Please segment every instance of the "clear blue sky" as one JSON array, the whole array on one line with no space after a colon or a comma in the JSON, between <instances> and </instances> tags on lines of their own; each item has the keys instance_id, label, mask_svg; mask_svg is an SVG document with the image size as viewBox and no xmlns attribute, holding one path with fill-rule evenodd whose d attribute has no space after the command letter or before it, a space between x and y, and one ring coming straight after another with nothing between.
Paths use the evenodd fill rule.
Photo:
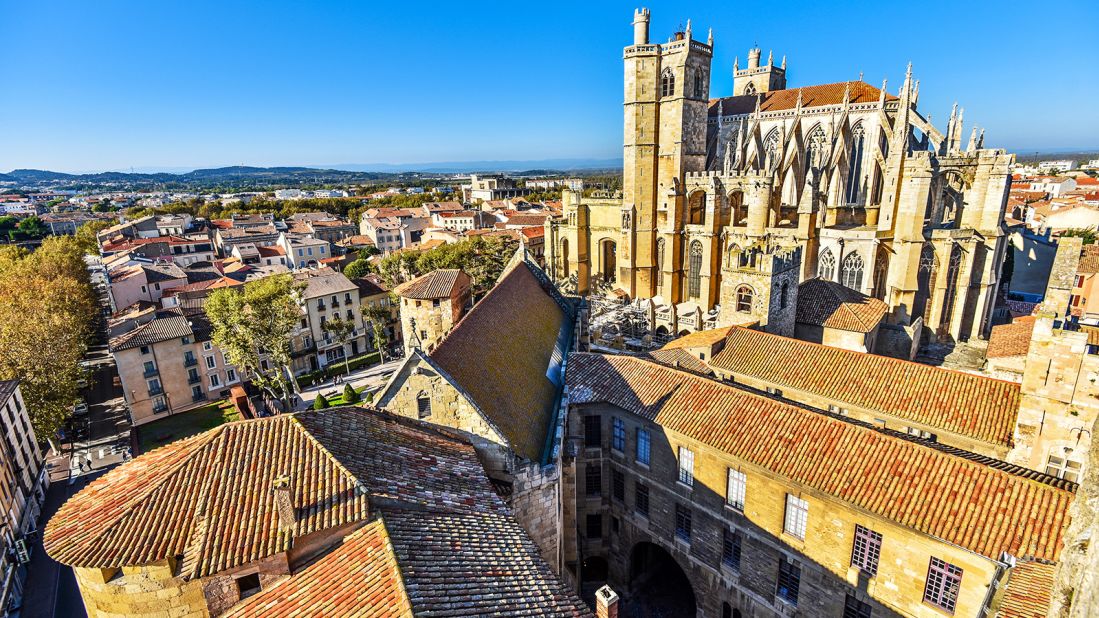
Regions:
<instances>
[{"instance_id":1,"label":"clear blue sky","mask_svg":"<svg viewBox=\"0 0 1099 618\"><path fill-rule=\"evenodd\" d=\"M630 43L633 2L412 2L230 1L0 0L0 171L28 167L70 171L231 165L308 165L565 158L621 157L622 47ZM700 39L712 25L716 42L712 94L725 95L731 88L731 63L754 43L788 57L790 86L854 79L861 70L872 85L887 76L894 91L910 59L921 82L920 109L941 127L955 99L966 108L967 131L973 122L987 128L987 144L1022 150L1099 147L1099 38L1094 1L1021 2L810 2L647 2L653 13L652 38L661 41L689 17Z\"/></svg>"}]
</instances>

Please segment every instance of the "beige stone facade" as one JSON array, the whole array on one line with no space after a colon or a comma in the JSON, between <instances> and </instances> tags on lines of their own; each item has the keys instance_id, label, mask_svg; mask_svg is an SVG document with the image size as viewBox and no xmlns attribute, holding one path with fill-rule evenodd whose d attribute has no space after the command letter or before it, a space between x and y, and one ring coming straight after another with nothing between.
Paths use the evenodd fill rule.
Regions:
<instances>
[{"instance_id":1,"label":"beige stone facade","mask_svg":"<svg viewBox=\"0 0 1099 618\"><path fill-rule=\"evenodd\" d=\"M908 327L920 317L935 338L954 341L986 336L1005 246L1002 224L1014 156L985 148L977 133L963 147L961 113L954 114L944 135L917 112L918 83L908 71L896 97L861 81L793 88L786 85L785 66L759 65L759 49L752 50L746 70L736 69L734 96L715 100L709 92L713 40L695 41L689 26L666 43L649 43L647 11L635 14L635 43L625 49L624 167L622 195L587 198L565 191L563 216L547 223L547 260L554 278L583 293L609 284L636 299L655 298L668 305L696 302L705 312L721 304L720 327L728 317L722 282L733 275L729 255L749 251L772 253L801 247L800 280L819 275L887 302L890 323Z\"/></svg>"}]
</instances>

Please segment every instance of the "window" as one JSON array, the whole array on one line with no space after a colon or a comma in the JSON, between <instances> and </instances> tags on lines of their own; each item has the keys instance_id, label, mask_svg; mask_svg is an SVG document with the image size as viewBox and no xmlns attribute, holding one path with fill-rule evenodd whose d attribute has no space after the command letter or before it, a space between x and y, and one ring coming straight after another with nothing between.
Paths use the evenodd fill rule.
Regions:
<instances>
[{"instance_id":1,"label":"window","mask_svg":"<svg viewBox=\"0 0 1099 618\"><path fill-rule=\"evenodd\" d=\"M601 514L586 514L586 536L590 539L598 539L602 538L602 521Z\"/></svg>"},{"instance_id":2,"label":"window","mask_svg":"<svg viewBox=\"0 0 1099 618\"><path fill-rule=\"evenodd\" d=\"M624 453L626 433L623 420L617 418L613 418L612 423L612 449Z\"/></svg>"},{"instance_id":3,"label":"window","mask_svg":"<svg viewBox=\"0 0 1099 618\"><path fill-rule=\"evenodd\" d=\"M935 557L931 556L923 601L952 613L954 612L963 572L962 569Z\"/></svg>"},{"instance_id":4,"label":"window","mask_svg":"<svg viewBox=\"0 0 1099 618\"><path fill-rule=\"evenodd\" d=\"M786 309L788 302L788 287L789 287L787 282L783 282L780 289L780 309Z\"/></svg>"},{"instance_id":5,"label":"window","mask_svg":"<svg viewBox=\"0 0 1099 618\"><path fill-rule=\"evenodd\" d=\"M844 258L841 273L841 283L847 287L856 290L860 290L862 286L863 266L863 260L858 254L853 252Z\"/></svg>"},{"instance_id":6,"label":"window","mask_svg":"<svg viewBox=\"0 0 1099 618\"><path fill-rule=\"evenodd\" d=\"M600 496L602 491L601 484L601 464L586 463L585 480L585 485L586 495L591 496Z\"/></svg>"},{"instance_id":7,"label":"window","mask_svg":"<svg viewBox=\"0 0 1099 618\"><path fill-rule=\"evenodd\" d=\"M429 397L426 393L421 391L417 396L417 410L419 419L423 419L431 416L431 401Z\"/></svg>"},{"instance_id":8,"label":"window","mask_svg":"<svg viewBox=\"0 0 1099 618\"><path fill-rule=\"evenodd\" d=\"M647 486L639 482L635 483L635 511L639 514L647 518L649 515L649 490Z\"/></svg>"},{"instance_id":9,"label":"window","mask_svg":"<svg viewBox=\"0 0 1099 618\"><path fill-rule=\"evenodd\" d=\"M675 89L675 77L671 69L667 69L662 73L661 82L661 97L673 96Z\"/></svg>"},{"instance_id":10,"label":"window","mask_svg":"<svg viewBox=\"0 0 1099 618\"><path fill-rule=\"evenodd\" d=\"M189 336L185 336L181 338L181 345L187 345L191 343L191 340Z\"/></svg>"},{"instance_id":11,"label":"window","mask_svg":"<svg viewBox=\"0 0 1099 618\"><path fill-rule=\"evenodd\" d=\"M733 508L743 511L744 507L746 490L746 475L741 471L730 468L728 472L726 503Z\"/></svg>"},{"instance_id":12,"label":"window","mask_svg":"<svg viewBox=\"0 0 1099 618\"><path fill-rule=\"evenodd\" d=\"M846 191L846 202L851 205L859 201L861 185L862 165L865 132L862 124L858 123L852 130L851 141L851 145L849 157L849 166L848 179Z\"/></svg>"},{"instance_id":13,"label":"window","mask_svg":"<svg viewBox=\"0 0 1099 618\"><path fill-rule=\"evenodd\" d=\"M235 579L239 594L240 599L245 599L261 591L261 587L258 573L247 575Z\"/></svg>"},{"instance_id":14,"label":"window","mask_svg":"<svg viewBox=\"0 0 1099 618\"><path fill-rule=\"evenodd\" d=\"M851 594L846 594L843 618L871 618L871 614L872 610L870 604L861 601Z\"/></svg>"},{"instance_id":15,"label":"window","mask_svg":"<svg viewBox=\"0 0 1099 618\"><path fill-rule=\"evenodd\" d=\"M1081 463L1067 458L1051 455L1048 457L1045 473L1055 477L1074 482L1078 481L1081 470Z\"/></svg>"},{"instance_id":16,"label":"window","mask_svg":"<svg viewBox=\"0 0 1099 618\"><path fill-rule=\"evenodd\" d=\"M827 249L820 254L818 262L817 275L821 280L832 281L835 279L835 269L836 265L835 258L830 249Z\"/></svg>"},{"instance_id":17,"label":"window","mask_svg":"<svg viewBox=\"0 0 1099 618\"><path fill-rule=\"evenodd\" d=\"M679 447L678 451L679 455L678 481L689 486L693 486L694 476L694 461L693 452L684 447Z\"/></svg>"},{"instance_id":18,"label":"window","mask_svg":"<svg viewBox=\"0 0 1099 618\"><path fill-rule=\"evenodd\" d=\"M585 447L594 448L601 447L601 417L597 415L589 415L584 417L584 429Z\"/></svg>"},{"instance_id":19,"label":"window","mask_svg":"<svg viewBox=\"0 0 1099 618\"><path fill-rule=\"evenodd\" d=\"M703 98L705 90L705 88L703 72L700 70L695 73L694 86L694 98Z\"/></svg>"},{"instance_id":20,"label":"window","mask_svg":"<svg viewBox=\"0 0 1099 618\"><path fill-rule=\"evenodd\" d=\"M226 371L226 380L229 384L237 381L237 377L235 369L229 367Z\"/></svg>"},{"instance_id":21,"label":"window","mask_svg":"<svg viewBox=\"0 0 1099 618\"><path fill-rule=\"evenodd\" d=\"M148 376L156 373L156 369L155 364L151 361L145 361L143 365L144 371L144 375Z\"/></svg>"},{"instance_id":22,"label":"window","mask_svg":"<svg viewBox=\"0 0 1099 618\"><path fill-rule=\"evenodd\" d=\"M212 342L208 341L203 343L203 349L204 351L208 351L212 350ZM303 319L303 323L302 326L305 327L305 324Z\"/></svg>"},{"instance_id":23,"label":"window","mask_svg":"<svg viewBox=\"0 0 1099 618\"><path fill-rule=\"evenodd\" d=\"M874 576L878 567L882 537L881 534L860 525L856 525L852 555L851 564L870 576Z\"/></svg>"},{"instance_id":24,"label":"window","mask_svg":"<svg viewBox=\"0 0 1099 618\"><path fill-rule=\"evenodd\" d=\"M612 470L612 499L618 502L624 502L625 480L624 474L618 470Z\"/></svg>"},{"instance_id":25,"label":"window","mask_svg":"<svg viewBox=\"0 0 1099 618\"><path fill-rule=\"evenodd\" d=\"M779 568L778 581L776 593L779 598L793 605L797 605L798 596L800 584L800 567L788 559L784 558L779 563Z\"/></svg>"},{"instance_id":26,"label":"window","mask_svg":"<svg viewBox=\"0 0 1099 618\"><path fill-rule=\"evenodd\" d=\"M141 346L140 349L140 353L143 355L149 354L151 349L147 346Z\"/></svg>"},{"instance_id":27,"label":"window","mask_svg":"<svg viewBox=\"0 0 1099 618\"><path fill-rule=\"evenodd\" d=\"M205 361L208 369L216 369L216 360L215 356L211 355L205 357Z\"/></svg>"},{"instance_id":28,"label":"window","mask_svg":"<svg viewBox=\"0 0 1099 618\"><path fill-rule=\"evenodd\" d=\"M701 272L703 253L703 248L700 241L695 240L691 243L689 251L688 288L688 295L692 298L699 298L701 293Z\"/></svg>"},{"instance_id":29,"label":"window","mask_svg":"<svg viewBox=\"0 0 1099 618\"><path fill-rule=\"evenodd\" d=\"M159 379L153 379L147 381L148 390L150 395L159 394L163 392Z\"/></svg>"},{"instance_id":30,"label":"window","mask_svg":"<svg viewBox=\"0 0 1099 618\"><path fill-rule=\"evenodd\" d=\"M680 504L676 504L675 519L675 532L676 538L685 541L689 543L691 539L692 517L692 513L690 509Z\"/></svg>"},{"instance_id":31,"label":"window","mask_svg":"<svg viewBox=\"0 0 1099 618\"><path fill-rule=\"evenodd\" d=\"M797 497L791 494L787 494L784 524L784 532L800 539L804 540L806 527L808 510L808 502Z\"/></svg>"},{"instance_id":32,"label":"window","mask_svg":"<svg viewBox=\"0 0 1099 618\"><path fill-rule=\"evenodd\" d=\"M723 539L721 564L737 571L740 571L741 545L741 538L737 533L726 529L723 533Z\"/></svg>"},{"instance_id":33,"label":"window","mask_svg":"<svg viewBox=\"0 0 1099 618\"><path fill-rule=\"evenodd\" d=\"M650 462L650 435L648 430L640 428L636 429L636 461L647 466Z\"/></svg>"},{"instance_id":34,"label":"window","mask_svg":"<svg viewBox=\"0 0 1099 618\"><path fill-rule=\"evenodd\" d=\"M736 311L743 313L751 313L754 296L754 291L748 286L744 285L737 288L735 296L736 302Z\"/></svg>"},{"instance_id":35,"label":"window","mask_svg":"<svg viewBox=\"0 0 1099 618\"><path fill-rule=\"evenodd\" d=\"M212 388L220 386L220 377L218 373L214 373L209 375L209 381Z\"/></svg>"}]
</instances>

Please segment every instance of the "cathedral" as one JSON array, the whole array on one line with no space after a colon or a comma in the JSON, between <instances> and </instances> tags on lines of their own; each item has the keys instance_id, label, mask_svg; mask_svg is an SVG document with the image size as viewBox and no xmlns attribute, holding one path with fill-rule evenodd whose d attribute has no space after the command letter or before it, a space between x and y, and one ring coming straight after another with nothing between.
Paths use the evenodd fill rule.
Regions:
<instances>
[{"instance_id":1,"label":"cathedral","mask_svg":"<svg viewBox=\"0 0 1099 618\"><path fill-rule=\"evenodd\" d=\"M547 262L554 278L582 295L603 290L654 306L672 334L720 326L755 323L769 331L791 337L799 283L818 276L886 302L888 327L914 344L924 340L955 342L987 336L1006 246L1002 223L1014 155L983 147L983 132L974 131L963 143L962 113L955 108L943 134L918 111L919 85L910 67L895 94L860 80L788 87L786 59L777 64L757 48L749 51L746 64L734 63L733 96L711 98L712 32L705 42L694 39L690 23L665 43L649 42L649 10L635 11L633 44L624 49L624 157L622 193L586 197L568 190L563 197L564 215L547 223Z\"/></svg>"}]
</instances>

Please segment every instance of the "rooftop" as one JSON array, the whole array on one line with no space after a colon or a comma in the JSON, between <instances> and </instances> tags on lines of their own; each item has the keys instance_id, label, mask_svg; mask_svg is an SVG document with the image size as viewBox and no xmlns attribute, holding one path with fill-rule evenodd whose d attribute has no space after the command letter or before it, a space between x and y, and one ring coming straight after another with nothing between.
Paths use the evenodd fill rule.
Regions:
<instances>
[{"instance_id":1,"label":"rooftop","mask_svg":"<svg viewBox=\"0 0 1099 618\"><path fill-rule=\"evenodd\" d=\"M1010 323L992 327L986 352L986 358L997 358L1024 355L1028 353L1029 347L1035 324L1035 318L1031 316L1022 316Z\"/></svg>"},{"instance_id":2,"label":"rooftop","mask_svg":"<svg viewBox=\"0 0 1099 618\"><path fill-rule=\"evenodd\" d=\"M850 104L875 103L880 99L881 90L865 82L856 80L852 81L816 85L765 92L757 95L742 95L709 100L709 115L713 117L717 116L719 105L722 113L727 116L753 113L758 95L761 113L795 108L800 94L803 108L842 104L845 91L849 90ZM886 101L897 100L896 96L886 94Z\"/></svg>"},{"instance_id":3,"label":"rooftop","mask_svg":"<svg viewBox=\"0 0 1099 618\"><path fill-rule=\"evenodd\" d=\"M874 330L888 311L888 306L882 301L868 296L836 282L814 278L805 281L798 286L798 300L796 310L796 322L829 328L862 333L868 333Z\"/></svg>"},{"instance_id":4,"label":"rooftop","mask_svg":"<svg viewBox=\"0 0 1099 618\"><path fill-rule=\"evenodd\" d=\"M1010 571L996 615L997 618L1045 618L1049 612L1054 584L1056 565L1050 562L1030 559L1017 560L1015 566Z\"/></svg>"},{"instance_id":5,"label":"rooftop","mask_svg":"<svg viewBox=\"0 0 1099 618\"><path fill-rule=\"evenodd\" d=\"M451 298L454 294L463 288L469 288L471 281L470 277L459 269L438 269L401 284L394 288L394 293L405 298L427 300Z\"/></svg>"}]
</instances>

